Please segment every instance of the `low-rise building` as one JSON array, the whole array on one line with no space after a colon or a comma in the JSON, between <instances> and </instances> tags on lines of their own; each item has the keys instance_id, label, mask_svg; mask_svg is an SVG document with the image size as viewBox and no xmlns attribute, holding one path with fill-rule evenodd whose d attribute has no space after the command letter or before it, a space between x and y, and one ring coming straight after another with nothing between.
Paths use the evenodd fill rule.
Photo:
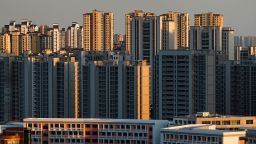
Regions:
<instances>
[{"instance_id":1,"label":"low-rise building","mask_svg":"<svg viewBox=\"0 0 256 144\"><path fill-rule=\"evenodd\" d=\"M240 139L240 137L244 137L246 132L244 131L234 131L220 130L216 130L216 129L215 125L203 124L190 124L192 125L177 126L173 127L165 128L161 131L161 144L192 144L190 143L197 144L242 144L246 141Z\"/></svg>"},{"instance_id":2,"label":"low-rise building","mask_svg":"<svg viewBox=\"0 0 256 144\"><path fill-rule=\"evenodd\" d=\"M29 131L25 128L23 128L23 123L17 122L11 122L4 125L0 125L0 144L30 144L30 131Z\"/></svg>"},{"instance_id":3,"label":"low-rise building","mask_svg":"<svg viewBox=\"0 0 256 144\"><path fill-rule=\"evenodd\" d=\"M235 116L223 115L211 114L208 112L202 112L194 115L191 115L183 117L176 117L169 123L172 125L177 125L196 124L209 124L216 125L216 129L230 129L234 130L252 128L256 127L256 117L254 116Z\"/></svg>"},{"instance_id":4,"label":"low-rise building","mask_svg":"<svg viewBox=\"0 0 256 144\"><path fill-rule=\"evenodd\" d=\"M160 144L160 130L168 125L168 121L164 120L139 120L117 119L87 119L53 118L28 118L24 120L24 127L31 130L31 140L32 144L39 143L46 143L51 144L55 143L64 144L70 143L83 144L83 143L96 144L98 143L105 144L113 143L118 144L130 143L137 144Z\"/></svg>"},{"instance_id":5,"label":"low-rise building","mask_svg":"<svg viewBox=\"0 0 256 144\"><path fill-rule=\"evenodd\" d=\"M246 140L246 144L255 144L256 142L256 129L254 128L250 128L252 129L248 129L246 132L246 136L245 138Z\"/></svg>"}]
</instances>

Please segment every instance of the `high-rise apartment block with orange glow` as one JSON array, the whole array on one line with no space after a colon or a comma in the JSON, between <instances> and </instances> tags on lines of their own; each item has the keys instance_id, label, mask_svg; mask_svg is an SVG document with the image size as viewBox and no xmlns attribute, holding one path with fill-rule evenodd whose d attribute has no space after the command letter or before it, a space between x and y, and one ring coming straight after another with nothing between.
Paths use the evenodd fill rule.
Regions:
<instances>
[{"instance_id":1,"label":"high-rise apartment block with orange glow","mask_svg":"<svg viewBox=\"0 0 256 144\"><path fill-rule=\"evenodd\" d=\"M6 32L2 34L1 35L0 41L1 39L0 43L1 41L0 47L1 51L3 51L5 53L11 53L11 39L10 32Z\"/></svg>"},{"instance_id":2,"label":"high-rise apartment block with orange glow","mask_svg":"<svg viewBox=\"0 0 256 144\"><path fill-rule=\"evenodd\" d=\"M84 27L83 37L84 41L83 42L83 46L86 51L111 51L113 48L114 27L114 16L112 12L103 12L96 10L94 10L90 13L85 13L83 16L83 29Z\"/></svg>"},{"instance_id":3,"label":"high-rise apartment block with orange glow","mask_svg":"<svg viewBox=\"0 0 256 144\"><path fill-rule=\"evenodd\" d=\"M224 23L224 16L221 14L217 14L210 12L209 13L195 14L194 17L194 26L214 26L223 27Z\"/></svg>"},{"instance_id":4,"label":"high-rise apartment block with orange glow","mask_svg":"<svg viewBox=\"0 0 256 144\"><path fill-rule=\"evenodd\" d=\"M12 46L11 53L17 56L21 54L22 52L20 48L19 42L19 38L20 32L18 31L13 31L11 37L12 44L11 42L12 45L10 46Z\"/></svg>"},{"instance_id":5,"label":"high-rise apartment block with orange glow","mask_svg":"<svg viewBox=\"0 0 256 144\"><path fill-rule=\"evenodd\" d=\"M157 29L158 33L157 40L157 45L158 49L163 50L175 49L182 48L188 48L189 46L189 14L187 13L182 13L170 11L168 13L158 16L157 23Z\"/></svg>"}]
</instances>

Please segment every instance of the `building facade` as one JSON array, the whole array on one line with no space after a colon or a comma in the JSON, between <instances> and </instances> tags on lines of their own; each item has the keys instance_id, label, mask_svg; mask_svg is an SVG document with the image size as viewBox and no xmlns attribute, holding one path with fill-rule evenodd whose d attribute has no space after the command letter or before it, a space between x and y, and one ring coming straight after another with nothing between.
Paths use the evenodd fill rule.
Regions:
<instances>
[{"instance_id":1,"label":"building facade","mask_svg":"<svg viewBox=\"0 0 256 144\"><path fill-rule=\"evenodd\" d=\"M215 126L214 125L200 124L191 124L193 125L188 125L180 126L165 128L161 131L161 144L174 144L178 143L189 144L193 143L194 144L202 144L200 143L209 144L215 144L219 143L224 144L240 144L245 142L244 140L240 140L240 137L244 137L246 132L244 131L230 131L216 130Z\"/></svg>"},{"instance_id":2,"label":"building facade","mask_svg":"<svg viewBox=\"0 0 256 144\"><path fill-rule=\"evenodd\" d=\"M89 61L82 66L82 70L81 103L81 117L86 118L115 118L138 119L150 119L150 75L149 65L147 65L145 61L143 62L122 61L116 60L105 60L103 61Z\"/></svg>"},{"instance_id":3,"label":"building facade","mask_svg":"<svg viewBox=\"0 0 256 144\"><path fill-rule=\"evenodd\" d=\"M85 13L83 16L83 29L84 27L83 35L84 43L83 41L83 46L86 51L109 51L113 50L113 46L114 28L114 16L112 12L103 12L96 10L94 10L90 13Z\"/></svg>"},{"instance_id":4,"label":"building facade","mask_svg":"<svg viewBox=\"0 0 256 144\"><path fill-rule=\"evenodd\" d=\"M218 14L210 12L207 13L197 14L194 15L194 26L212 26L223 27L224 23L224 16L222 14Z\"/></svg>"},{"instance_id":5,"label":"building facade","mask_svg":"<svg viewBox=\"0 0 256 144\"><path fill-rule=\"evenodd\" d=\"M160 132L161 128L166 127L169 121L159 120L133 120L121 119L117 120L113 119L46 119L48 118L43 119L29 118L24 120L24 127L31 130L31 144L42 143L75 143L79 144L86 143L94 144L101 143L124 143L147 144L156 144L160 143Z\"/></svg>"},{"instance_id":6,"label":"building facade","mask_svg":"<svg viewBox=\"0 0 256 144\"><path fill-rule=\"evenodd\" d=\"M175 49L182 48L188 48L189 46L189 14L187 13L182 13L170 11L170 12L161 15L157 17L157 35L158 33L157 40L157 45L158 49L163 50Z\"/></svg>"},{"instance_id":7,"label":"building facade","mask_svg":"<svg viewBox=\"0 0 256 144\"><path fill-rule=\"evenodd\" d=\"M172 50L174 51L162 51L158 53L156 60L156 66L154 69L155 74L155 78L153 86L153 118L158 119L172 119L173 116L188 115L192 113L192 73L192 55L191 51L178 51Z\"/></svg>"}]
</instances>

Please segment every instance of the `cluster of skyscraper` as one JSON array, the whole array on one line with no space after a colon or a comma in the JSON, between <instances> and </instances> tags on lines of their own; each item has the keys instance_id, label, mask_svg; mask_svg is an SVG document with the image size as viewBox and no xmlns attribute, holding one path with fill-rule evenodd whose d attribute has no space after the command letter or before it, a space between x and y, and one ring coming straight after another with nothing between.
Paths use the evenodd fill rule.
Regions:
<instances>
[{"instance_id":1,"label":"cluster of skyscraper","mask_svg":"<svg viewBox=\"0 0 256 144\"><path fill-rule=\"evenodd\" d=\"M169 120L176 116L182 116L192 114L201 111L207 111L214 113L240 115L255 115L255 84L256 66L255 61L256 47L234 47L234 30L229 27L224 27L224 16L220 14L208 13L194 15L194 26L189 26L189 13L170 12L157 16L153 13L139 10L126 14L125 19L126 34L124 40L122 35L114 35L114 18L113 13L106 13L95 10L91 13L83 14L83 27L74 22L67 30L59 28L58 24L53 24L52 28L34 25L29 21L25 20L19 25L12 22L4 27L0 39L0 48L2 52L0 56L0 121L19 120L28 117L53 117L68 118L72 117L93 118L153 119L162 119ZM115 45L120 49L114 49Z\"/></svg>"}]
</instances>

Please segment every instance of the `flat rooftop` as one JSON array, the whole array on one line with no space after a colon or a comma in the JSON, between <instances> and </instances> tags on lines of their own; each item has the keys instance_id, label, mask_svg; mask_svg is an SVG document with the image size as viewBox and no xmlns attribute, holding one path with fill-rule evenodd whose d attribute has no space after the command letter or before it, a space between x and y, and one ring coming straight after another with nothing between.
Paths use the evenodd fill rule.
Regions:
<instances>
[{"instance_id":1,"label":"flat rooftop","mask_svg":"<svg viewBox=\"0 0 256 144\"><path fill-rule=\"evenodd\" d=\"M244 131L239 131L221 130L216 130L215 127L216 129L215 125L205 124L193 124L189 125L177 126L165 128L162 129L162 132L179 133L187 134L210 135L226 136L241 135L245 135L246 132ZM208 126L208 130L207 128Z\"/></svg>"},{"instance_id":2,"label":"flat rooftop","mask_svg":"<svg viewBox=\"0 0 256 144\"><path fill-rule=\"evenodd\" d=\"M87 118L26 118L22 120L25 123L32 122L55 123L88 123L129 123L133 124L144 123L148 124L163 123L168 123L168 121L166 120L144 120L126 119L105 119Z\"/></svg>"}]
</instances>

